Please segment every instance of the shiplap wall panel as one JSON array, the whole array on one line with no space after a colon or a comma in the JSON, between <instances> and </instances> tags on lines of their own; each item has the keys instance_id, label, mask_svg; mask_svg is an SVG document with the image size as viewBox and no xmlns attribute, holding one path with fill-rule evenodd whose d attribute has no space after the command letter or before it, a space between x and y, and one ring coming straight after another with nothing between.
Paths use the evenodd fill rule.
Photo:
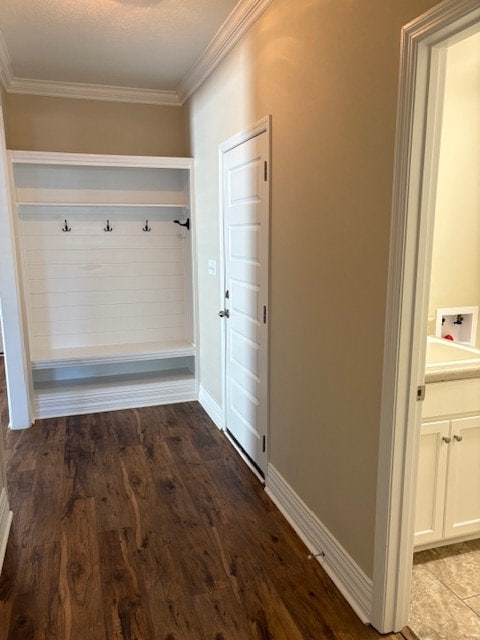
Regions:
<instances>
[{"instance_id":1,"label":"shiplap wall panel","mask_svg":"<svg viewBox=\"0 0 480 640\"><path fill-rule=\"evenodd\" d=\"M107 292L113 289L118 290L128 291L141 289L145 290L168 289L178 289L182 288L183 284L182 274L170 276L159 276L140 279L135 276L131 276L104 278L95 277L81 278L62 278L40 279L31 279L29 283L29 289L32 294L43 293L66 293L74 291L82 292L83 291L94 292L98 291Z\"/></svg>"},{"instance_id":2,"label":"shiplap wall panel","mask_svg":"<svg viewBox=\"0 0 480 640\"><path fill-rule=\"evenodd\" d=\"M184 299L184 288L159 291L160 290L137 290L129 292L127 300L124 291L90 292L78 292L35 294L30 294L30 308L40 308L45 307L50 308L84 306L89 306L127 304L136 304L140 307L145 303L150 303L170 301L179 301Z\"/></svg>"},{"instance_id":3,"label":"shiplap wall panel","mask_svg":"<svg viewBox=\"0 0 480 640\"><path fill-rule=\"evenodd\" d=\"M189 232L173 223L174 219L185 220L188 215L190 172L188 168L109 166L70 163L68 156L65 164L58 164L52 155L52 162L14 163L13 168L21 233L32 358L38 353L55 358L55 350L108 346L122 350L126 346L152 344L181 343L191 338L191 304ZM66 219L71 231L61 231ZM104 232L108 219L113 232ZM147 219L150 231L143 230Z\"/></svg>"},{"instance_id":4,"label":"shiplap wall panel","mask_svg":"<svg viewBox=\"0 0 480 640\"><path fill-rule=\"evenodd\" d=\"M139 279L148 278L151 276L168 275L180 275L177 264L180 264L180 260L169 262L153 262L110 264L101 263L93 264L76 264L62 265L61 275L57 264L28 265L28 276L30 280L43 279L58 278L59 276L67 278L79 278L92 276L108 278L111 277L135 277Z\"/></svg>"},{"instance_id":5,"label":"shiplap wall panel","mask_svg":"<svg viewBox=\"0 0 480 640\"><path fill-rule=\"evenodd\" d=\"M113 313L115 318L151 317L165 315L181 315L185 313L185 303L182 301L166 301L159 303L144 303L141 305L129 302L118 304L77 306L66 306L60 307L44 306L40 308L36 308L34 316L36 322L47 322L98 319L110 319Z\"/></svg>"},{"instance_id":6,"label":"shiplap wall panel","mask_svg":"<svg viewBox=\"0 0 480 640\"><path fill-rule=\"evenodd\" d=\"M117 205L122 206L140 204L163 204L186 205L184 192L170 191L151 191L91 190L65 189L41 189L17 188L17 201L21 204L39 203L46 204L58 203L71 204L92 204Z\"/></svg>"},{"instance_id":7,"label":"shiplap wall panel","mask_svg":"<svg viewBox=\"0 0 480 640\"><path fill-rule=\"evenodd\" d=\"M42 221L22 220L23 250L26 266L26 288L29 301L30 329L33 357L37 351L130 343L154 343L185 340L187 333L185 303L185 256L186 232L170 221L153 219L149 224L152 232L144 232L139 221L111 220L112 232L104 232L103 224L73 215L69 220L72 232L62 232L58 221Z\"/></svg>"},{"instance_id":8,"label":"shiplap wall panel","mask_svg":"<svg viewBox=\"0 0 480 640\"><path fill-rule=\"evenodd\" d=\"M119 264L127 262L127 258L129 263L154 262L157 260L161 262L174 261L178 261L179 253L178 249L168 249L162 250L161 256L159 256L160 249L131 249L113 248L109 247L107 239L104 249L98 248L87 248L75 250L66 248L61 250L34 250L26 252L29 265L55 264L61 266L67 264L96 264L100 263L115 264Z\"/></svg>"},{"instance_id":9,"label":"shiplap wall panel","mask_svg":"<svg viewBox=\"0 0 480 640\"><path fill-rule=\"evenodd\" d=\"M35 338L41 336L50 336L75 335L79 333L107 333L113 331L129 331L133 328L138 331L143 330L151 330L169 328L174 328L183 325L183 314L159 314L151 316L138 316L134 318L134 323L132 323L132 318L124 316L115 318L115 323L112 327L112 318L94 318L82 319L80 324L78 320L63 320L33 321L31 328L32 334Z\"/></svg>"},{"instance_id":10,"label":"shiplap wall panel","mask_svg":"<svg viewBox=\"0 0 480 640\"><path fill-rule=\"evenodd\" d=\"M113 278L135 278L137 285L143 280L143 285L147 284L151 277L164 276L172 276L181 275L183 268L182 262L176 261L174 262L146 263L118 264L102 264L86 265L78 264L62 265L61 275L57 264L43 265L30 265L28 271L28 276L31 281L40 280L52 280L59 277L71 279L72 278L102 278L111 280Z\"/></svg>"},{"instance_id":11,"label":"shiplap wall panel","mask_svg":"<svg viewBox=\"0 0 480 640\"><path fill-rule=\"evenodd\" d=\"M74 336L70 335L58 336L40 336L34 339L34 357L37 352L41 353L50 352L57 349L70 349L82 347L88 347L123 344L137 344L150 343L153 345L157 343L165 343L184 340L184 327L174 327L151 330L138 330L132 329L128 331L114 331L95 333L79 333Z\"/></svg>"},{"instance_id":12,"label":"shiplap wall panel","mask_svg":"<svg viewBox=\"0 0 480 640\"><path fill-rule=\"evenodd\" d=\"M93 238L100 238L105 225L106 217L97 214L91 217L80 215L75 210L68 215L69 225L72 230L68 234L61 231L64 220L60 215L58 218L42 221L27 219L23 220L23 234L27 245L49 241L55 243L55 239L70 239L75 243L74 238L89 236ZM150 211L145 211L145 218L141 217L138 221L129 221L116 218L114 228L115 234L111 234L110 240L120 244L129 240L152 241L152 237L155 237L155 246L159 248L168 248L175 239L182 236L183 231L170 220L157 219L156 215ZM150 232L141 231L144 224L144 219L149 219Z\"/></svg>"},{"instance_id":13,"label":"shiplap wall panel","mask_svg":"<svg viewBox=\"0 0 480 640\"><path fill-rule=\"evenodd\" d=\"M137 221L141 223L146 219L153 219L157 222L166 222L170 224L173 219L181 216L185 218L188 214L188 207L184 206L162 205L119 205L105 204L101 206L83 205L53 204L30 203L32 204L20 204L17 208L20 219L32 222L54 222L57 229L61 227L65 218L71 219L75 223L74 230L77 230L82 218L101 223L114 215L118 221L126 220ZM97 232L93 231L92 236ZM46 235L40 232L39 235Z\"/></svg>"}]
</instances>

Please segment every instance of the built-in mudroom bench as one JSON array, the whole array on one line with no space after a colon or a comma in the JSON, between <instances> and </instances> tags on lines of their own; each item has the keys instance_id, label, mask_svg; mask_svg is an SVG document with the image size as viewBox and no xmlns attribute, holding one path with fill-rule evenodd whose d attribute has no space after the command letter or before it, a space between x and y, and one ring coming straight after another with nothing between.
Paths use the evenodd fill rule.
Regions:
<instances>
[{"instance_id":1,"label":"built-in mudroom bench","mask_svg":"<svg viewBox=\"0 0 480 640\"><path fill-rule=\"evenodd\" d=\"M28 341L27 358L31 368L34 418L41 418L192 400L198 397L196 350L196 320L194 252L192 217L192 160L187 158L135 157L12 151L10 155L12 197L16 209L20 282Z\"/></svg>"}]
</instances>

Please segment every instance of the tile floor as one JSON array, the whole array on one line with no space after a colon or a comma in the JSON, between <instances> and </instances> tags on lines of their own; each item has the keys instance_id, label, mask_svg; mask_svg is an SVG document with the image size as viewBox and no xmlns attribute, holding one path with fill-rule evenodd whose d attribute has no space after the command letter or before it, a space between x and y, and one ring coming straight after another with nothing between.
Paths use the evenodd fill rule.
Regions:
<instances>
[{"instance_id":1,"label":"tile floor","mask_svg":"<svg viewBox=\"0 0 480 640\"><path fill-rule=\"evenodd\" d=\"M419 552L414 555L413 575L411 605L409 625L421 640L480 640L480 539L472 541Z\"/></svg>"}]
</instances>

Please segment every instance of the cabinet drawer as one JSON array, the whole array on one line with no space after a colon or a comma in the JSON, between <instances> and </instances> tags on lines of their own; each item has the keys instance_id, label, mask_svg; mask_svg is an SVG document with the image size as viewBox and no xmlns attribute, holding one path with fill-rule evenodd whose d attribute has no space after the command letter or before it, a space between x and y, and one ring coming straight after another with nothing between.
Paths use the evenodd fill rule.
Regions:
<instances>
[{"instance_id":1,"label":"cabinet drawer","mask_svg":"<svg viewBox=\"0 0 480 640\"><path fill-rule=\"evenodd\" d=\"M471 378L451 381L427 384L425 398L422 409L422 418L424 419L450 415L472 413L480 412L480 378Z\"/></svg>"}]
</instances>

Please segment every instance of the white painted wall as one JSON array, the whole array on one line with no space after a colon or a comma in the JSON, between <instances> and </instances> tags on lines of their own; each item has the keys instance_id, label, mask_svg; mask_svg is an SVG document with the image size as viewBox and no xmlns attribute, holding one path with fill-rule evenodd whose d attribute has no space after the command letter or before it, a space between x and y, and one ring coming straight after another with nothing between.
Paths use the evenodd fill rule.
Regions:
<instances>
[{"instance_id":1,"label":"white painted wall","mask_svg":"<svg viewBox=\"0 0 480 640\"><path fill-rule=\"evenodd\" d=\"M0 108L0 296L2 307L2 319L5 342L4 346L9 409L10 427L17 429L28 428L32 423L31 390L31 374L28 364L29 356L25 325L22 320L25 312L22 306L22 285L17 268L18 247L16 242L15 221L12 211L10 188L8 177L8 168L9 164L7 160L2 108Z\"/></svg>"},{"instance_id":2,"label":"white painted wall","mask_svg":"<svg viewBox=\"0 0 480 640\"><path fill-rule=\"evenodd\" d=\"M480 33L448 48L444 111L442 127L432 266L429 311L429 317L434 318L436 307L454 307L480 305ZM480 323L476 343L480 346Z\"/></svg>"},{"instance_id":3,"label":"white painted wall","mask_svg":"<svg viewBox=\"0 0 480 640\"><path fill-rule=\"evenodd\" d=\"M192 102L191 117L191 129L194 133L192 140L192 156L200 160L195 164L195 186L197 217L198 276L200 296L200 312L199 316L201 377L202 385L218 403L222 403L221 374L221 343L220 334L222 323L217 314L223 303L220 292L221 270L220 260L221 232L219 224L219 194L218 190L219 170L218 145L234 134L251 125L255 118L254 108L245 97L249 95L251 80L249 76L251 69L248 59L248 49L238 46L218 70L214 81L215 99L212 103L208 91L199 93ZM217 266L216 275L208 275L208 259L215 259Z\"/></svg>"}]
</instances>

